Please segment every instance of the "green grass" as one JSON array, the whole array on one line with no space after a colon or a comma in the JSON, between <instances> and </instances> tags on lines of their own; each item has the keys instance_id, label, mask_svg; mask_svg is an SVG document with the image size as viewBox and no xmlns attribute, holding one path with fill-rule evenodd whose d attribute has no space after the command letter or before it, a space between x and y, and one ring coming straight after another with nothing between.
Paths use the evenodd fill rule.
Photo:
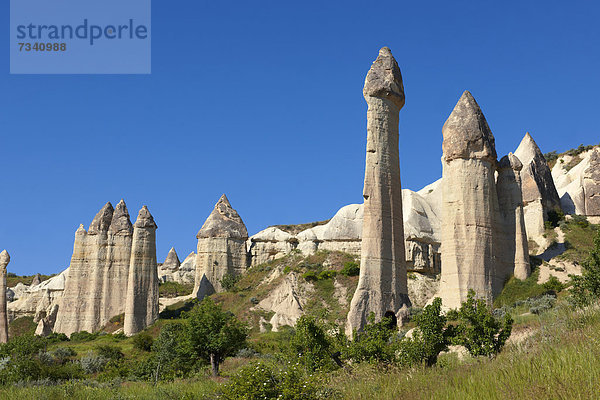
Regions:
<instances>
[{"instance_id":1,"label":"green grass","mask_svg":"<svg viewBox=\"0 0 600 400\"><path fill-rule=\"evenodd\" d=\"M600 226L591 224L584 226L586 224L579 224L573 221L568 221L560 225L565 235L565 239L566 251L557 258L559 259L574 262L581 264L585 261L594 245L593 241Z\"/></svg>"},{"instance_id":2,"label":"green grass","mask_svg":"<svg viewBox=\"0 0 600 400\"><path fill-rule=\"evenodd\" d=\"M510 306L514 305L515 302L519 300L524 300L531 297L535 297L541 295L547 291L543 286L537 283L539 276L539 269L534 266L539 260L532 257L532 273L526 280L520 280L514 277L511 277L504 287L501 293L494 301L494 307Z\"/></svg>"},{"instance_id":3,"label":"green grass","mask_svg":"<svg viewBox=\"0 0 600 400\"><path fill-rule=\"evenodd\" d=\"M194 286L193 284L183 284L176 282L165 282L159 284L159 296L162 297L172 298L174 297L190 295L192 293Z\"/></svg>"}]
</instances>

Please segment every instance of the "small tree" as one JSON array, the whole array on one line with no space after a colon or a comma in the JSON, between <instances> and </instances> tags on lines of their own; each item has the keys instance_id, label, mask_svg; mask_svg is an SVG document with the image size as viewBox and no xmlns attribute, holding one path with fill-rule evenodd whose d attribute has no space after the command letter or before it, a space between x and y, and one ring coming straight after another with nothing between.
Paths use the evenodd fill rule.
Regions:
<instances>
[{"instance_id":1,"label":"small tree","mask_svg":"<svg viewBox=\"0 0 600 400\"><path fill-rule=\"evenodd\" d=\"M220 281L221 286L227 291L236 291L236 285L239 281L241 277L233 274L228 273L223 276L223 277Z\"/></svg>"},{"instance_id":2,"label":"small tree","mask_svg":"<svg viewBox=\"0 0 600 400\"><path fill-rule=\"evenodd\" d=\"M391 362L395 360L395 355L399 344L399 340L395 340L396 329L391 317L385 317L379 322L375 323L375 316L372 312L368 318L368 323L361 332L353 332L353 340L345 350L346 356L356 362L367 362L371 363L382 362Z\"/></svg>"},{"instance_id":3,"label":"small tree","mask_svg":"<svg viewBox=\"0 0 600 400\"><path fill-rule=\"evenodd\" d=\"M324 325L318 321L315 317L304 315L298 319L293 337L292 336L291 345L294 356L299 358L300 363L304 365L308 370L313 371L321 369L331 369L335 368L333 356L334 356L334 338L329 335Z\"/></svg>"},{"instance_id":4,"label":"small tree","mask_svg":"<svg viewBox=\"0 0 600 400\"><path fill-rule=\"evenodd\" d=\"M587 305L600 298L600 229L594 241L594 246L587 260L582 264L582 276L569 275L572 281L572 287L570 290L572 303L580 307Z\"/></svg>"},{"instance_id":5,"label":"small tree","mask_svg":"<svg viewBox=\"0 0 600 400\"><path fill-rule=\"evenodd\" d=\"M453 343L465 346L471 355L476 356L485 355L490 357L500 352L511 333L513 320L509 314L505 314L503 322L496 320L491 311L484 300L476 299L474 290L469 290L467 301L462 304L458 314L459 325L456 327L457 331L457 335Z\"/></svg>"},{"instance_id":6,"label":"small tree","mask_svg":"<svg viewBox=\"0 0 600 400\"><path fill-rule=\"evenodd\" d=\"M247 329L232 313L224 312L220 306L216 304L209 298L205 298L201 303L193 308L187 315L188 318L187 335L193 350L199 357L211 362L212 372L213 376L218 376L220 363L224 361L225 357L233 355L237 351L245 346L247 335Z\"/></svg>"}]
</instances>

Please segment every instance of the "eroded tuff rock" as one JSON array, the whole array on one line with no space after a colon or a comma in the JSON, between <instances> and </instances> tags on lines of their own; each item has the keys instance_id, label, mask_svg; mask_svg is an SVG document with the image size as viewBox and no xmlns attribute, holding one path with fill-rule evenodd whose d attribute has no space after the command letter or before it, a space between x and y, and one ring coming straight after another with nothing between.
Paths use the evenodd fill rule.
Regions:
<instances>
[{"instance_id":1,"label":"eroded tuff rock","mask_svg":"<svg viewBox=\"0 0 600 400\"><path fill-rule=\"evenodd\" d=\"M258 308L274 313L269 322L276 333L282 325L294 326L296 322L303 314L303 308L306 302L306 297L305 293L308 289L300 285L297 274L291 273L286 275L281 284L274 289L270 294L257 305Z\"/></svg>"},{"instance_id":2,"label":"eroded tuff rock","mask_svg":"<svg viewBox=\"0 0 600 400\"><path fill-rule=\"evenodd\" d=\"M6 296L2 295L0 298L0 343L8 343L8 326L7 303ZM10 258L9 253L4 249L0 254L0 293L6 293L7 283L7 266L10 262Z\"/></svg>"},{"instance_id":3,"label":"eroded tuff rock","mask_svg":"<svg viewBox=\"0 0 600 400\"><path fill-rule=\"evenodd\" d=\"M178 270L181 264L181 263L176 252L174 248L172 247L169 251L169 252L165 260L162 265L162 269L165 270L169 270L173 271Z\"/></svg>"},{"instance_id":4,"label":"eroded tuff rock","mask_svg":"<svg viewBox=\"0 0 600 400\"><path fill-rule=\"evenodd\" d=\"M34 286L39 285L42 281L41 282L41 277L39 273L35 275L31 282L30 286Z\"/></svg>"},{"instance_id":5,"label":"eroded tuff rock","mask_svg":"<svg viewBox=\"0 0 600 400\"><path fill-rule=\"evenodd\" d=\"M76 231L72 257L65 284L65 289L61 298L55 324L54 331L68 335L74 332L85 330L89 332L95 331L102 327L100 312L102 306L104 275L108 259L108 231L111 223L114 209L109 201L96 215L87 232L82 224Z\"/></svg>"},{"instance_id":6,"label":"eroded tuff rock","mask_svg":"<svg viewBox=\"0 0 600 400\"><path fill-rule=\"evenodd\" d=\"M399 163L399 112L404 104L404 92L400 70L389 49L385 46L380 51L366 77L363 94L368 105L367 118L367 149L364 188L363 192L364 202L361 255L361 266L358 286L351 302L347 323L347 332L362 329L370 313L374 312L376 321L390 313L402 320L403 315L410 303L408 296L402 210L402 198Z\"/></svg>"},{"instance_id":7,"label":"eroded tuff rock","mask_svg":"<svg viewBox=\"0 0 600 400\"><path fill-rule=\"evenodd\" d=\"M246 227L238 214L231 206L224 193L216 204L214 209L207 219L197 235L198 243L196 261L196 274L194 294L200 299L215 292L222 291L221 281L226 274L238 275L246 271L247 265L246 242L248 235Z\"/></svg>"},{"instance_id":8,"label":"eroded tuff rock","mask_svg":"<svg viewBox=\"0 0 600 400\"><path fill-rule=\"evenodd\" d=\"M522 187L524 211L524 216L527 229L528 238L532 240L538 240L545 230L544 221L548 220L548 212L552 210L557 210L561 208L560 201L551 172L545 159L541 151L530 134L527 132L514 154L523 164L523 168L520 173L522 182Z\"/></svg>"},{"instance_id":9,"label":"eroded tuff rock","mask_svg":"<svg viewBox=\"0 0 600 400\"><path fill-rule=\"evenodd\" d=\"M441 239L442 243L441 255L442 265L440 288L440 296L445 307L456 308L465 300L469 289L474 289L478 296L491 300L493 295L494 269L494 232L496 228L498 211L495 176L496 162L496 152L492 133L479 106L469 92L465 91L452 112L442 129L443 136L442 215Z\"/></svg>"},{"instance_id":10,"label":"eroded tuff rock","mask_svg":"<svg viewBox=\"0 0 600 400\"><path fill-rule=\"evenodd\" d=\"M192 251L176 269L172 268L173 264L164 267L167 261L158 267L159 280L162 282L175 282L183 284L194 284L195 281L196 269L195 265L196 261L196 253Z\"/></svg>"},{"instance_id":11,"label":"eroded tuff rock","mask_svg":"<svg viewBox=\"0 0 600 400\"><path fill-rule=\"evenodd\" d=\"M585 215L590 216L600 216L600 151L596 148L591 154L588 168L585 171L583 179L584 202L585 206Z\"/></svg>"},{"instance_id":12,"label":"eroded tuff rock","mask_svg":"<svg viewBox=\"0 0 600 400\"><path fill-rule=\"evenodd\" d=\"M500 268L499 275L503 283L512 275L521 280L525 279L530 275L529 252L523 209L520 173L523 166L519 159L514 154L510 153L501 159L498 165L497 189L500 214L500 224L498 232L497 244L499 244L499 250L497 254L497 267Z\"/></svg>"},{"instance_id":13,"label":"eroded tuff rock","mask_svg":"<svg viewBox=\"0 0 600 400\"><path fill-rule=\"evenodd\" d=\"M133 227L133 235L125 306L124 333L129 336L138 333L153 323L158 319L159 301L156 247L156 233L157 226L147 207L143 206Z\"/></svg>"}]
</instances>

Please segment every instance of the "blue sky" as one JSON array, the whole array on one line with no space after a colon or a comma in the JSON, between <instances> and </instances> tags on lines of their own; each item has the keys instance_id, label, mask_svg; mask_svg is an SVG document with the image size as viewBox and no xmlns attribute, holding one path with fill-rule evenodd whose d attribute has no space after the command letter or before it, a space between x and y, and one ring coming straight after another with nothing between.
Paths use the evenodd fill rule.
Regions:
<instances>
[{"instance_id":1,"label":"blue sky","mask_svg":"<svg viewBox=\"0 0 600 400\"><path fill-rule=\"evenodd\" d=\"M8 249L13 257L8 271L24 274L58 272L69 264L75 231L80 223L87 225L105 202L125 199L134 220L141 205L147 204L158 224L157 241L159 262L173 245L182 257L196 248L196 234L221 194L225 192L252 234L272 224L299 223L330 218L342 205L361 202L366 140L366 104L361 94L365 76L380 47L390 47L402 70L407 100L400 117L400 155L403 187L417 190L441 176L441 127L464 89L470 90L482 108L494 135L499 156L514 150L525 132L529 130L544 152L600 142L598 123L600 83L600 7L596 1L539 1L467 2L463 1L297 2L268 1L256 2L154 1L152 12L152 75L143 76L9 75L8 28L1 30L0 118L1 140L0 247ZM1 23L8 27L8 3Z\"/></svg>"}]
</instances>

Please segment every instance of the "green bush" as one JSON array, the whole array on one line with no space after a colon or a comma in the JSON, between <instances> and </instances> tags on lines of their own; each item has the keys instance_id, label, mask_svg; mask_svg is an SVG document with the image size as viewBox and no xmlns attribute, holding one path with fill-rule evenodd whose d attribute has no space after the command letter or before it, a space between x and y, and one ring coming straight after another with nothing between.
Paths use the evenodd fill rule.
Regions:
<instances>
[{"instance_id":1,"label":"green bush","mask_svg":"<svg viewBox=\"0 0 600 400\"><path fill-rule=\"evenodd\" d=\"M540 314L554 307L556 300L556 296L550 295L551 294L546 294L540 297L529 299L527 302L530 308L529 311L533 314Z\"/></svg>"},{"instance_id":2,"label":"green bush","mask_svg":"<svg viewBox=\"0 0 600 400\"><path fill-rule=\"evenodd\" d=\"M155 375L155 379L173 379L176 377L185 377L192 370L194 363L192 360L193 352L187 339L186 324L179 322L172 322L164 325L152 346L152 370Z\"/></svg>"},{"instance_id":3,"label":"green bush","mask_svg":"<svg viewBox=\"0 0 600 400\"><path fill-rule=\"evenodd\" d=\"M356 362L367 362L372 363L385 362L390 363L395 361L396 356L396 352L399 348L401 338L397 335L397 331L391 317L383 318L380 322L375 323L375 316L372 312L368 319L368 324L359 332L355 331L353 334L353 339L343 351L344 357Z\"/></svg>"},{"instance_id":4,"label":"green bush","mask_svg":"<svg viewBox=\"0 0 600 400\"><path fill-rule=\"evenodd\" d=\"M171 281L167 281L169 282L160 283L159 288L159 297L166 297L171 298L181 296L185 296L191 294L193 290L193 284L184 284Z\"/></svg>"},{"instance_id":5,"label":"green bush","mask_svg":"<svg viewBox=\"0 0 600 400\"><path fill-rule=\"evenodd\" d=\"M345 262L340 274L346 276L358 276L360 272L360 268L358 263L354 262Z\"/></svg>"},{"instance_id":6,"label":"green bush","mask_svg":"<svg viewBox=\"0 0 600 400\"><path fill-rule=\"evenodd\" d=\"M302 275L302 276L305 280L309 282L318 280L318 276L316 272L312 271L308 271L303 274Z\"/></svg>"},{"instance_id":7,"label":"green bush","mask_svg":"<svg viewBox=\"0 0 600 400\"><path fill-rule=\"evenodd\" d=\"M308 376L296 365L291 365L284 369L275 368L262 362L254 363L242 368L238 373L231 377L228 383L222 387L222 393L221 398L225 400L251 400L274 399L296 399L308 400L326 398L320 395L320 385L316 378L312 376Z\"/></svg>"},{"instance_id":8,"label":"green bush","mask_svg":"<svg viewBox=\"0 0 600 400\"><path fill-rule=\"evenodd\" d=\"M546 291L552 291L558 293L564 289L565 285L560 282L557 277L553 276L550 276L549 280L543 284L542 285Z\"/></svg>"},{"instance_id":9,"label":"green bush","mask_svg":"<svg viewBox=\"0 0 600 400\"><path fill-rule=\"evenodd\" d=\"M98 355L112 361L113 360L120 360L125 356L122 352L120 347L112 345L104 344L102 345L95 345L95 349Z\"/></svg>"},{"instance_id":10,"label":"green bush","mask_svg":"<svg viewBox=\"0 0 600 400\"><path fill-rule=\"evenodd\" d=\"M413 319L416 325L411 338L403 338L400 344L400 350L399 355L401 364L406 365L411 365L424 363L428 366L434 365L437 361L439 353L446 350L452 339L455 334L453 325L446 326L446 317L441 314L442 299L436 297L432 303L424 308L420 314L416 315Z\"/></svg>"},{"instance_id":11,"label":"green bush","mask_svg":"<svg viewBox=\"0 0 600 400\"><path fill-rule=\"evenodd\" d=\"M235 291L236 289L236 285L239 281L241 278L241 276L228 273L223 276L223 277L220 281L221 286L227 291Z\"/></svg>"},{"instance_id":12,"label":"green bush","mask_svg":"<svg viewBox=\"0 0 600 400\"><path fill-rule=\"evenodd\" d=\"M600 298L600 230L599 230L594 241L594 247L590 253L587 260L582 265L582 276L569 275L572 281L572 286L570 290L570 301L576 306L581 307L592 303Z\"/></svg>"},{"instance_id":13,"label":"green bush","mask_svg":"<svg viewBox=\"0 0 600 400\"><path fill-rule=\"evenodd\" d=\"M332 279L336 276L337 272L333 270L323 270L325 271L321 271L318 275L318 280L325 280Z\"/></svg>"},{"instance_id":14,"label":"green bush","mask_svg":"<svg viewBox=\"0 0 600 400\"><path fill-rule=\"evenodd\" d=\"M79 365L86 374L91 374L103 371L109 360L108 358L96 354L90 350L88 353L78 360Z\"/></svg>"},{"instance_id":15,"label":"green bush","mask_svg":"<svg viewBox=\"0 0 600 400\"><path fill-rule=\"evenodd\" d=\"M78 342L85 342L94 340L98 337L99 333L98 332L94 333L90 333L86 331L82 331L78 332L75 332L71 334L70 339L71 341Z\"/></svg>"},{"instance_id":16,"label":"green bush","mask_svg":"<svg viewBox=\"0 0 600 400\"><path fill-rule=\"evenodd\" d=\"M292 336L291 347L295 358L310 371L325 370L331 370L337 368L331 356L334 351L333 339L327 333L326 328L322 322L318 321L315 317L304 315L297 320L294 336ZM338 330L338 336L342 333Z\"/></svg>"},{"instance_id":17,"label":"green bush","mask_svg":"<svg viewBox=\"0 0 600 400\"><path fill-rule=\"evenodd\" d=\"M565 215L563 211L559 209L555 209L557 210L552 210L548 211L548 221L545 221L550 223L550 228L554 228L558 227L560 222L564 220L565 220Z\"/></svg>"},{"instance_id":18,"label":"green bush","mask_svg":"<svg viewBox=\"0 0 600 400\"><path fill-rule=\"evenodd\" d=\"M574 224L582 228L588 228L590 224L586 216L582 215L572 215L571 219L569 222Z\"/></svg>"},{"instance_id":19,"label":"green bush","mask_svg":"<svg viewBox=\"0 0 600 400\"><path fill-rule=\"evenodd\" d=\"M454 344L462 345L468 350L471 355L476 356L484 355L490 357L499 353L510 335L513 321L509 313L505 315L503 322L496 320L484 300L475 298L475 291L469 290L467 301L462 304L458 312L458 319L459 323L456 327L456 335L453 339Z\"/></svg>"},{"instance_id":20,"label":"green bush","mask_svg":"<svg viewBox=\"0 0 600 400\"><path fill-rule=\"evenodd\" d=\"M153 337L148 333L144 332L140 332L133 337L133 345L136 349L149 352L152 348L153 342Z\"/></svg>"}]
</instances>

